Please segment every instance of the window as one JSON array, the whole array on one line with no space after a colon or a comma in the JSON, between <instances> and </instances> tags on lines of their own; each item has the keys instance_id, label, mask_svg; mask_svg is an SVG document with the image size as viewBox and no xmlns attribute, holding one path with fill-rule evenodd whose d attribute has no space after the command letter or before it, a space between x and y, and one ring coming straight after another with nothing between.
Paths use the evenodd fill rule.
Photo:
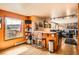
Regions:
<instances>
[{"instance_id":1,"label":"window","mask_svg":"<svg viewBox=\"0 0 79 59\"><path fill-rule=\"evenodd\" d=\"M23 20L19 19L6 17L5 20L5 40L13 39L16 38L23 37Z\"/></svg>"}]
</instances>

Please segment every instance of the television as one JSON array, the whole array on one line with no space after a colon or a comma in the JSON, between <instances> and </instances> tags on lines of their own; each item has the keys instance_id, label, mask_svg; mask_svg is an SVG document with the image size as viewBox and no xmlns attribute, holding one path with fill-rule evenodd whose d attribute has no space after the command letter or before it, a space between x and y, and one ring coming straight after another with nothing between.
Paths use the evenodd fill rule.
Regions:
<instances>
[{"instance_id":1,"label":"television","mask_svg":"<svg viewBox=\"0 0 79 59\"><path fill-rule=\"evenodd\" d=\"M31 20L25 20L25 24L31 24L32 23Z\"/></svg>"}]
</instances>

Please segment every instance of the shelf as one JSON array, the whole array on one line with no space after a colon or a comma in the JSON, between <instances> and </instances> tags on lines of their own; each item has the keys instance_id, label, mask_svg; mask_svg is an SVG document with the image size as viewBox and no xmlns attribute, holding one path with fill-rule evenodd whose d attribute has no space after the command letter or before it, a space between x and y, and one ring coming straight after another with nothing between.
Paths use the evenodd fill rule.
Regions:
<instances>
[{"instance_id":1,"label":"shelf","mask_svg":"<svg viewBox=\"0 0 79 59\"><path fill-rule=\"evenodd\" d=\"M27 39L31 39L28 37L31 35L32 31L32 29L30 25L32 24L24 24L26 25L25 28L25 33L24 33L26 41Z\"/></svg>"},{"instance_id":2,"label":"shelf","mask_svg":"<svg viewBox=\"0 0 79 59\"><path fill-rule=\"evenodd\" d=\"M32 32L28 31L24 33L29 33L27 32L31 33Z\"/></svg>"}]
</instances>

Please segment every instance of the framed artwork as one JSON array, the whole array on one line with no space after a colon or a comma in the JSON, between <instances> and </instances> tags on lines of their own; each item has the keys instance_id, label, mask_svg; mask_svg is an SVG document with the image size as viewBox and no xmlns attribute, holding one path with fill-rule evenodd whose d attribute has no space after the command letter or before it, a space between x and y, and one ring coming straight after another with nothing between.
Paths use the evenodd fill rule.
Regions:
<instances>
[{"instance_id":1,"label":"framed artwork","mask_svg":"<svg viewBox=\"0 0 79 59\"><path fill-rule=\"evenodd\" d=\"M33 30L38 31L43 31L44 30L43 23L41 22L35 22L34 25L35 25L35 29Z\"/></svg>"},{"instance_id":2,"label":"framed artwork","mask_svg":"<svg viewBox=\"0 0 79 59\"><path fill-rule=\"evenodd\" d=\"M39 27L43 27L43 22L39 22Z\"/></svg>"},{"instance_id":3,"label":"framed artwork","mask_svg":"<svg viewBox=\"0 0 79 59\"><path fill-rule=\"evenodd\" d=\"M36 22L35 24L35 30L36 32L39 28L39 26Z\"/></svg>"},{"instance_id":4,"label":"framed artwork","mask_svg":"<svg viewBox=\"0 0 79 59\"><path fill-rule=\"evenodd\" d=\"M2 17L0 17L0 30L2 27Z\"/></svg>"},{"instance_id":5,"label":"framed artwork","mask_svg":"<svg viewBox=\"0 0 79 59\"><path fill-rule=\"evenodd\" d=\"M49 24L49 28L51 28L51 24Z\"/></svg>"}]
</instances>

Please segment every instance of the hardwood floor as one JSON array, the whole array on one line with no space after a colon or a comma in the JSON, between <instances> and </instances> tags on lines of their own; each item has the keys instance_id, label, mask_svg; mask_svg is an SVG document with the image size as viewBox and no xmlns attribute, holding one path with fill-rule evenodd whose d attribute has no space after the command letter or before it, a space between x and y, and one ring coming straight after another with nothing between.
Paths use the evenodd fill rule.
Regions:
<instances>
[{"instance_id":1,"label":"hardwood floor","mask_svg":"<svg viewBox=\"0 0 79 59\"><path fill-rule=\"evenodd\" d=\"M24 44L14 47L4 50L0 51L0 55L77 55L77 53L76 46L67 44L64 43L64 39L62 42L62 45L60 49L54 53L48 53L50 52L46 49L41 49L33 47L34 46Z\"/></svg>"},{"instance_id":2,"label":"hardwood floor","mask_svg":"<svg viewBox=\"0 0 79 59\"><path fill-rule=\"evenodd\" d=\"M64 43L65 39L63 39L62 42L60 49L55 53L59 54L63 54L62 55L64 54L65 55L77 55L77 46Z\"/></svg>"}]
</instances>

